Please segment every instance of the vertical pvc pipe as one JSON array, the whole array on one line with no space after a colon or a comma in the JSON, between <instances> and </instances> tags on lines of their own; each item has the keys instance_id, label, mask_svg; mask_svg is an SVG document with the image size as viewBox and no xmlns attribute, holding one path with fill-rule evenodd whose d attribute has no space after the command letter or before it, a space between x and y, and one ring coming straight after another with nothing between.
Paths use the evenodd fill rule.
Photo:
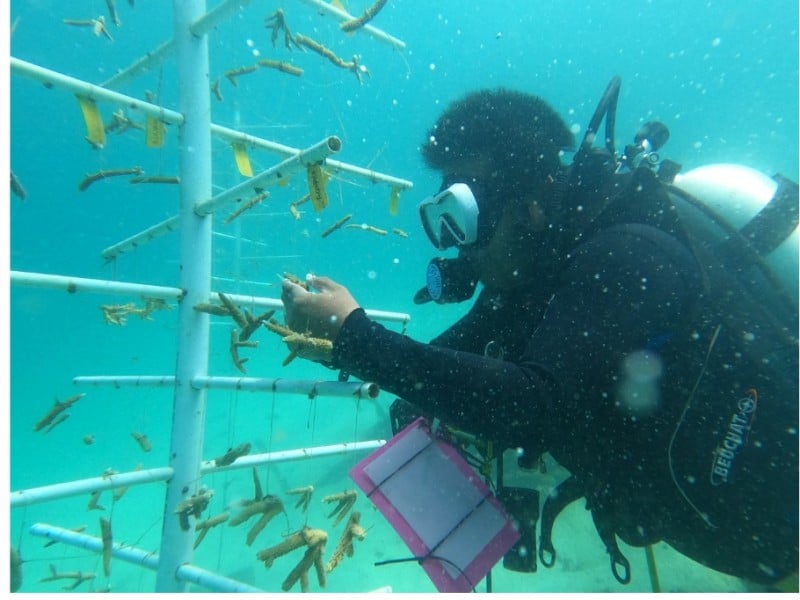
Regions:
<instances>
[{"instance_id":1,"label":"vertical pvc pipe","mask_svg":"<svg viewBox=\"0 0 800 600\"><path fill-rule=\"evenodd\" d=\"M206 390L194 388L190 383L194 377L207 375L209 340L209 316L192 308L195 304L206 301L210 293L212 216L197 216L194 209L197 203L211 197L212 183L208 41L206 35L197 37L190 32L190 25L205 13L205 0L173 0L174 25L179 93L179 110L185 116L180 132L180 283L186 294L179 306L178 343L169 463L175 472L168 484L165 502L159 564L156 583L156 592L185 592L187 584L176 577L177 569L192 559L194 536L192 531L182 531L174 511L177 505L198 491L206 406Z\"/></svg>"}]
</instances>

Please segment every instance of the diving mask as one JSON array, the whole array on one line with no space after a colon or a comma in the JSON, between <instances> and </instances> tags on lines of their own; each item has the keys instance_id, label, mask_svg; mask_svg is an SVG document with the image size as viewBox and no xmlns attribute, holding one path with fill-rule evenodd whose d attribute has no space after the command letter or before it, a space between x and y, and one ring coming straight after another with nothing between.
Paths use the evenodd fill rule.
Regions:
<instances>
[{"instance_id":1,"label":"diving mask","mask_svg":"<svg viewBox=\"0 0 800 600\"><path fill-rule=\"evenodd\" d=\"M435 195L422 201L418 207L423 227L432 244L438 249L442 250L455 246L465 246L475 243L478 238L478 217L479 211L478 204L472 191L466 183L455 183Z\"/></svg>"}]
</instances>

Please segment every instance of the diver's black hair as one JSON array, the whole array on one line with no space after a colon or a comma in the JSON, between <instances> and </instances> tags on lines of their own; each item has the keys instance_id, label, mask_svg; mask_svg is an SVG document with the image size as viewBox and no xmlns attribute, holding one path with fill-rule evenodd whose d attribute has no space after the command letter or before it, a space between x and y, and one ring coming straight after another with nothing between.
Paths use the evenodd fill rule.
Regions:
<instances>
[{"instance_id":1,"label":"diver's black hair","mask_svg":"<svg viewBox=\"0 0 800 600\"><path fill-rule=\"evenodd\" d=\"M503 88L475 91L449 105L428 133L428 138L421 148L426 165L436 170L445 171L456 161L485 157L490 159L492 166L502 170L504 177L512 179L521 184L556 174L560 166L559 151L574 147L574 138L567 126L555 110L537 96Z\"/></svg>"}]
</instances>

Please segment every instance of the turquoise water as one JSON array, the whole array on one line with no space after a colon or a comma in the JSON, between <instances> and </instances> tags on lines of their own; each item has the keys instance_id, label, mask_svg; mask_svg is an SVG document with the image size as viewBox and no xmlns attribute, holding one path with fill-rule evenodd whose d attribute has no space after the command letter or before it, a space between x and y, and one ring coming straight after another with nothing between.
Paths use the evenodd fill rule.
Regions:
<instances>
[{"instance_id":1,"label":"turquoise water","mask_svg":"<svg viewBox=\"0 0 800 600\"><path fill-rule=\"evenodd\" d=\"M627 9L610 2L485 2L390 0L372 24L407 43L401 52L364 34L344 35L331 18L300 2L253 2L209 33L211 80L221 78L222 102L212 98L212 121L290 146L307 147L331 134L344 143L337 159L413 181L414 188L402 194L398 215L389 214L390 187L343 173L329 181L330 206L319 214L307 208L296 221L287 206L308 191L301 173L231 225L215 221L214 236L214 290L277 298L278 272L326 274L346 284L365 307L410 313L409 336L426 341L450 324L466 307L415 306L411 300L434 253L417 222L415 204L440 185L436 176L424 168L417 149L437 116L451 100L480 87L508 86L544 96L580 135L609 79L617 73L623 80L617 122L618 147L629 141L642 121L659 119L673 134L662 154L690 168L716 162L732 162L798 179L797 5L787 0L752 3L673 1L632 3ZM153 468L167 464L172 398L170 390L154 388L78 388L71 380L78 375L172 374L175 362L177 310L154 312L152 321L132 317L124 327L104 324L99 305L142 301L138 298L15 287L11 288L10 490L99 476L105 469ZM103 150L89 146L79 107L73 95L14 74L10 77L10 166L27 191L26 200L10 197L10 265L13 270L176 286L179 272L178 234L168 234L106 265L101 250L177 213L178 189L168 185L130 185L124 177L97 182L83 193L77 189L87 172L141 166L148 175L178 175L177 129L169 126L163 148L147 148L140 130L109 134ZM98 84L171 37L171 2L117 2L121 25L111 23L104 0L64 2L32 0L11 2L11 56ZM42 522L99 535L98 517L112 518L115 540L157 552L163 511L163 484L131 488L116 504L105 491L101 511L87 511L87 495L11 510L10 539L25 559L23 591L60 591L64 582L38 583L50 570L95 572L98 577L75 590L153 591L155 576L118 560L107 578L97 555L63 545L50 546L27 533L32 523ZM203 456L210 459L247 440L259 453L388 437L388 393L374 401L217 391L209 392ZM260 468L264 491L280 495L293 487L313 484L317 490L307 517L287 504L287 516L274 519L250 549L244 542L247 526L212 529L195 554L194 563L268 590L276 590L299 558L289 555L267 570L253 555L304 524L330 529L329 553L339 537L320 498L353 487L346 473L364 453ZM494 591L650 591L643 550L622 547L634 569L630 586L617 584L587 512L577 503L560 517L553 536L560 557L554 568L527 576L494 569ZM395 591L430 591L435 588L414 562L374 568L375 561L409 556L400 539L362 495L356 504L369 535L331 575L325 591L367 591L389 585ZM262 21L282 5L291 30L319 40L347 60L357 53L371 74L363 83L316 55L272 46ZM655 549L664 590L733 591L744 589L740 581L707 571L660 544ZM261 331L258 349L246 349L248 376L329 379L334 374L309 362L280 366L286 353L279 339ZM170 59L118 90L140 99L149 90L166 109L177 107L176 68ZM207 515L217 514L254 494L249 469L203 478L216 494ZM228 351L229 321L213 319L209 373L236 376ZM229 143L213 140L214 193L241 182ZM222 74L261 58L289 61L305 70L301 78L265 69L240 77L235 88ZM85 391L65 422L46 434L32 429L52 403ZM323 240L320 232L348 212L356 223L406 230L408 238L344 228ZM91 20L103 14L113 41L62 20ZM546 493L564 474L552 463L546 476L527 481ZM256 173L278 162L277 155L250 149L249 156ZM154 449L145 454L129 434L146 432ZM348 0L349 12L359 15L369 2ZM105 122L117 107L99 103Z\"/></svg>"}]
</instances>

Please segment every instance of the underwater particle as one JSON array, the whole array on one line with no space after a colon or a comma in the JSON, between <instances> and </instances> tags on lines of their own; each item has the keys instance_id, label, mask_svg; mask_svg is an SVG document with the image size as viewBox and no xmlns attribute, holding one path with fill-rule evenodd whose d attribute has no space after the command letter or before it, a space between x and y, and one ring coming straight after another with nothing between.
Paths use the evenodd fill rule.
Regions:
<instances>
[{"instance_id":1,"label":"underwater particle","mask_svg":"<svg viewBox=\"0 0 800 600\"><path fill-rule=\"evenodd\" d=\"M580 124L575 123L570 127L570 131L574 134L578 134L580 132L581 128Z\"/></svg>"},{"instance_id":2,"label":"underwater particle","mask_svg":"<svg viewBox=\"0 0 800 600\"><path fill-rule=\"evenodd\" d=\"M696 141L695 143L694 141L693 147L695 150L699 150L702 146L702 142L700 141Z\"/></svg>"},{"instance_id":3,"label":"underwater particle","mask_svg":"<svg viewBox=\"0 0 800 600\"><path fill-rule=\"evenodd\" d=\"M436 70L436 66L435 63L430 63L429 65L429 69L430 71L434 71Z\"/></svg>"},{"instance_id":4,"label":"underwater particle","mask_svg":"<svg viewBox=\"0 0 800 600\"><path fill-rule=\"evenodd\" d=\"M503 34L501 33L503 32L497 32L495 36L496 39L501 39Z\"/></svg>"},{"instance_id":5,"label":"underwater particle","mask_svg":"<svg viewBox=\"0 0 800 600\"><path fill-rule=\"evenodd\" d=\"M373 270L369 270L367 274L368 279L373 280L377 279L377 275L376 271Z\"/></svg>"},{"instance_id":6,"label":"underwater particle","mask_svg":"<svg viewBox=\"0 0 800 600\"><path fill-rule=\"evenodd\" d=\"M253 49L252 51L252 55L257 58L260 56L260 51L257 49Z\"/></svg>"},{"instance_id":7,"label":"underwater particle","mask_svg":"<svg viewBox=\"0 0 800 600\"><path fill-rule=\"evenodd\" d=\"M721 43L721 38L717 37L712 40L711 45L713 47L718 47Z\"/></svg>"},{"instance_id":8,"label":"underwater particle","mask_svg":"<svg viewBox=\"0 0 800 600\"><path fill-rule=\"evenodd\" d=\"M400 262L399 258L394 258L392 261L393 264L398 265Z\"/></svg>"},{"instance_id":9,"label":"underwater particle","mask_svg":"<svg viewBox=\"0 0 800 600\"><path fill-rule=\"evenodd\" d=\"M88 434L83 436L82 440L85 445L91 445L94 443L95 439L94 435L90 434Z\"/></svg>"},{"instance_id":10,"label":"underwater particle","mask_svg":"<svg viewBox=\"0 0 800 600\"><path fill-rule=\"evenodd\" d=\"M255 47L254 46L254 43L252 39L247 39L246 41L246 45L251 48Z\"/></svg>"}]
</instances>

